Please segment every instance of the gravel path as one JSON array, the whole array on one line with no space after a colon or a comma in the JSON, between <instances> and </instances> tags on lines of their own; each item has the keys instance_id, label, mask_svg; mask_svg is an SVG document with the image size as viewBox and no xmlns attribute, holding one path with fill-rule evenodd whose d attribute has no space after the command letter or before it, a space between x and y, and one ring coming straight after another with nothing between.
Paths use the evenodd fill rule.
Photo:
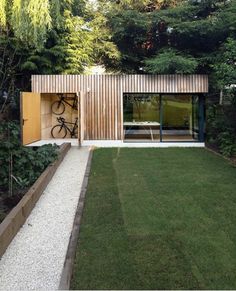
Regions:
<instances>
[{"instance_id":1,"label":"gravel path","mask_svg":"<svg viewBox=\"0 0 236 291\"><path fill-rule=\"evenodd\" d=\"M0 261L0 290L54 290L58 289L59 283L72 227L84 175L89 154L89 148L82 148L72 147L66 156L29 217L26 222L16 236Z\"/></svg>"}]
</instances>

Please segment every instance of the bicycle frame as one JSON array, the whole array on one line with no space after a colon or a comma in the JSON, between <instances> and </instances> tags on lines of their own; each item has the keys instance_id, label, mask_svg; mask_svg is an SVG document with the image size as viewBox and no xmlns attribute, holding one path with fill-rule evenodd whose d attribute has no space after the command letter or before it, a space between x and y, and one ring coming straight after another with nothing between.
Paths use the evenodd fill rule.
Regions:
<instances>
[{"instance_id":1,"label":"bicycle frame","mask_svg":"<svg viewBox=\"0 0 236 291\"><path fill-rule=\"evenodd\" d=\"M59 101L60 103L64 102L65 103L69 106L73 108L77 108L77 105L78 101L75 95L75 97L66 97L62 95L61 94ZM73 104L72 105L66 100L73 100Z\"/></svg>"},{"instance_id":2,"label":"bicycle frame","mask_svg":"<svg viewBox=\"0 0 236 291\"><path fill-rule=\"evenodd\" d=\"M66 127L66 128L70 133L70 134L72 137L75 133L75 131L78 126L78 118L74 123L65 121L58 122L61 123L61 127ZM67 125L67 124L72 124L73 126L71 130Z\"/></svg>"}]
</instances>

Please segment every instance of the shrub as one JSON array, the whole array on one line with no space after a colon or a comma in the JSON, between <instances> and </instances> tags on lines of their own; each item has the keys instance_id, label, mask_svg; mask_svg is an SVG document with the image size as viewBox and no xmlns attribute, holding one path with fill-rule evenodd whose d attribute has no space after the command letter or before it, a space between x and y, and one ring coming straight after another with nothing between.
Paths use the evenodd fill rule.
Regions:
<instances>
[{"instance_id":1,"label":"shrub","mask_svg":"<svg viewBox=\"0 0 236 291\"><path fill-rule=\"evenodd\" d=\"M234 103L230 105L210 105L207 111L207 138L209 143L213 145L218 147L219 151L225 156L230 157L236 155L236 133L235 112L235 108Z\"/></svg>"},{"instance_id":2,"label":"shrub","mask_svg":"<svg viewBox=\"0 0 236 291\"><path fill-rule=\"evenodd\" d=\"M5 122L0 125L0 137L1 141L0 146L0 187L4 188L8 188L9 178L9 174L10 164L12 164L13 186L14 189L19 188L26 188L33 184L35 181L48 165L54 161L57 157L57 146L53 145L45 145L39 148L25 147L21 145L20 133L20 129L19 125L15 122Z\"/></svg>"},{"instance_id":3,"label":"shrub","mask_svg":"<svg viewBox=\"0 0 236 291\"><path fill-rule=\"evenodd\" d=\"M218 140L220 152L225 156L230 157L235 155L236 153L236 148L235 137L232 132L227 131L219 133L217 140Z\"/></svg>"}]
</instances>

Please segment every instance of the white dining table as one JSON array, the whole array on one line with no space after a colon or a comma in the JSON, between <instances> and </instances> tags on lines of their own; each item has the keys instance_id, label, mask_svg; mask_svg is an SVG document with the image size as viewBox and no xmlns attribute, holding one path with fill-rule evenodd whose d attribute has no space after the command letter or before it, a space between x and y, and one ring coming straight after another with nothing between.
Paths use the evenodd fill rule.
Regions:
<instances>
[{"instance_id":1,"label":"white dining table","mask_svg":"<svg viewBox=\"0 0 236 291\"><path fill-rule=\"evenodd\" d=\"M153 141L153 133L152 128L155 127L160 126L160 123L151 121L149 122L141 122L135 121L133 122L125 122L123 123L124 127L130 127L128 128L137 127L143 127L144 129L148 128L149 129L152 141ZM125 129L124 132L125 134Z\"/></svg>"}]
</instances>

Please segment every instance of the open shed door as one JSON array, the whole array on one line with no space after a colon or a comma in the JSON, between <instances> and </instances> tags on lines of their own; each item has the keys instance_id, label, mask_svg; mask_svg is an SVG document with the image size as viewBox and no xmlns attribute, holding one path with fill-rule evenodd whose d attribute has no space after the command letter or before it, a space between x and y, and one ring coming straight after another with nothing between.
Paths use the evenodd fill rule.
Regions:
<instances>
[{"instance_id":1,"label":"open shed door","mask_svg":"<svg viewBox=\"0 0 236 291\"><path fill-rule=\"evenodd\" d=\"M23 145L26 145L32 143L41 139L41 97L39 93L26 92L22 92L21 95L21 106L22 128L22 139Z\"/></svg>"},{"instance_id":2,"label":"open shed door","mask_svg":"<svg viewBox=\"0 0 236 291\"><path fill-rule=\"evenodd\" d=\"M84 92L80 92L79 97L79 111L78 109L79 117L79 143L81 146L84 140L84 133L85 129L84 124L84 110L85 110L84 106L85 98L85 94Z\"/></svg>"}]
</instances>

